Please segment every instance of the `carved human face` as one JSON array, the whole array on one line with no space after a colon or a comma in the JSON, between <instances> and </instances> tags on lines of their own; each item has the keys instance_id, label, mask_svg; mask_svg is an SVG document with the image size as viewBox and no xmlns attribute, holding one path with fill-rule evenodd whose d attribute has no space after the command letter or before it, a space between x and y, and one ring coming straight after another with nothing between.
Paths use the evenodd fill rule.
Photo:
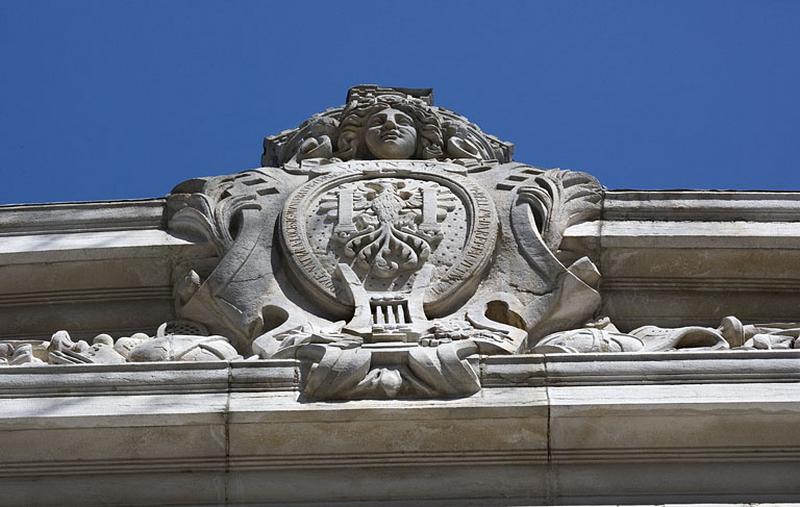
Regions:
<instances>
[{"instance_id":1,"label":"carved human face","mask_svg":"<svg viewBox=\"0 0 800 507\"><path fill-rule=\"evenodd\" d=\"M410 159L416 151L417 133L413 119L404 112L391 108L387 108L371 115L368 119L366 126L365 141L368 148L375 157L382 159Z\"/></svg>"}]
</instances>

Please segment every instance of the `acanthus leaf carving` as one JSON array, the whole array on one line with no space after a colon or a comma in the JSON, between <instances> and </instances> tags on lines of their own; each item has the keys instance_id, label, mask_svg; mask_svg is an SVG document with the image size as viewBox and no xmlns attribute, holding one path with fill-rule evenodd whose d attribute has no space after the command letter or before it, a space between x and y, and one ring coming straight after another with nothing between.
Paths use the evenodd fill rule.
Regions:
<instances>
[{"instance_id":1,"label":"acanthus leaf carving","mask_svg":"<svg viewBox=\"0 0 800 507\"><path fill-rule=\"evenodd\" d=\"M690 326L674 328L666 328L650 325L640 327L625 333L620 332L607 317L589 323L583 328L557 332L543 338L530 350L535 353L649 352L698 351L726 350L730 349L747 350L800 349L800 326L796 323L744 324L734 316L728 316L722 319L718 327Z\"/></svg>"},{"instance_id":2,"label":"acanthus leaf carving","mask_svg":"<svg viewBox=\"0 0 800 507\"><path fill-rule=\"evenodd\" d=\"M105 333L95 336L91 344L84 340L74 340L66 330L60 330L54 333L49 341L29 341L22 343L12 340L0 341L0 366L39 365L119 364L135 362L190 361L226 361L244 359L224 336L210 335L204 325L194 322L177 320L163 323L152 336L146 333L135 333L130 336L123 336L116 339Z\"/></svg>"},{"instance_id":3,"label":"acanthus leaf carving","mask_svg":"<svg viewBox=\"0 0 800 507\"><path fill-rule=\"evenodd\" d=\"M534 184L522 186L518 190L519 200L530 205L538 230L550 251L556 252L561 244L564 232L569 226L580 222L599 218L602 198L602 188L595 178L585 173L566 170L549 170L533 178Z\"/></svg>"},{"instance_id":4,"label":"acanthus leaf carving","mask_svg":"<svg viewBox=\"0 0 800 507\"><path fill-rule=\"evenodd\" d=\"M190 233L194 232L214 243L222 254L228 250L235 240L239 225L240 214L245 210L260 210L264 205L264 200L277 193L281 184L274 176L261 171L246 171L232 176L190 180L179 185L170 194L167 204L169 229L176 232Z\"/></svg>"}]
</instances>

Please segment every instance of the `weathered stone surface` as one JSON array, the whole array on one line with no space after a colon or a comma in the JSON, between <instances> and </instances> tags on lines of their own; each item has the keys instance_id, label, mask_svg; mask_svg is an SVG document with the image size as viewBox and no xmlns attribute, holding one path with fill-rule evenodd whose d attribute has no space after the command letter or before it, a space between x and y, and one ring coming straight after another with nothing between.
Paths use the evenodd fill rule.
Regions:
<instances>
[{"instance_id":1,"label":"weathered stone surface","mask_svg":"<svg viewBox=\"0 0 800 507\"><path fill-rule=\"evenodd\" d=\"M330 399L465 396L480 390L479 377L467 357L477 354L510 354L526 351L530 339L591 320L600 302L597 270L588 258L560 248L567 227L599 218L602 191L597 181L586 174L568 171L546 171L510 162L511 146L486 135L463 118L433 105L429 91L362 86L351 89L346 107L316 116L296 129L266 141L264 162L275 165L237 175L188 181L176 187L168 201L168 229L185 237L202 238L216 246L218 263L181 262L177 270L176 311L180 317L204 323L211 331L231 338L238 349L265 357L299 358L307 364L304 394L312 399Z\"/></svg>"},{"instance_id":2,"label":"weathered stone surface","mask_svg":"<svg viewBox=\"0 0 800 507\"><path fill-rule=\"evenodd\" d=\"M454 400L365 400L334 403L298 403L297 361L85 365L50 368L25 367L0 369L0 430L5 437L0 466L6 505L220 505L388 501L434 505L480 499L491 505L583 504L612 499L617 503L656 503L665 498L681 498L683 502L736 501L757 497L788 500L800 493L792 477L797 465L798 438L793 430L800 406L796 385L800 351L780 353L744 352L740 360L718 351L712 359L689 353L636 355L625 361L618 355L499 356L485 359L482 394ZM118 488L94 487L99 472ZM158 487L145 493L138 490L158 473ZM736 363L753 358L746 376ZM201 483L187 491L174 491L192 484L187 471ZM58 490L35 488L44 479Z\"/></svg>"},{"instance_id":3,"label":"weathered stone surface","mask_svg":"<svg viewBox=\"0 0 800 507\"><path fill-rule=\"evenodd\" d=\"M0 207L0 473L3 505L500 505L790 501L798 499L800 376L799 218L800 192L610 191L585 172L531 167L512 160L513 145L490 136L460 115L434 105L431 90L362 86L351 89L344 106L317 114L296 128L265 139L261 169L182 182L163 200Z\"/></svg>"}]
</instances>

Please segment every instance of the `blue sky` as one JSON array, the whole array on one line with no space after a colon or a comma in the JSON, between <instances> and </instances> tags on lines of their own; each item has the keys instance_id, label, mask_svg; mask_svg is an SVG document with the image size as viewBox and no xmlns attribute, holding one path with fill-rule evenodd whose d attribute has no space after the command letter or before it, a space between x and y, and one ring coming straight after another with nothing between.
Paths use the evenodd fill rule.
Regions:
<instances>
[{"instance_id":1,"label":"blue sky","mask_svg":"<svg viewBox=\"0 0 800 507\"><path fill-rule=\"evenodd\" d=\"M464 114L490 133L516 144L516 159L538 166L572 168L591 172L610 188L685 188L800 189L800 1L568 1L552 2L390 1L352 2L65 1L49 2L0 0L0 94L0 203L70 201L140 198L165 195L176 183L194 176L231 173L258 166L263 136L294 127L314 112L343 103L348 86L360 83L434 88L436 103Z\"/></svg>"}]
</instances>

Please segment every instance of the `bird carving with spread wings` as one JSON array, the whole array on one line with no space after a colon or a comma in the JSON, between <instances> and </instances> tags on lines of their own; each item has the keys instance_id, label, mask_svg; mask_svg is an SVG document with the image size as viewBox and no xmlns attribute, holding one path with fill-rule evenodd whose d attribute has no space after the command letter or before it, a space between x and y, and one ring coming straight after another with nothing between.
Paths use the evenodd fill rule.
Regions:
<instances>
[{"instance_id":1,"label":"bird carving with spread wings","mask_svg":"<svg viewBox=\"0 0 800 507\"><path fill-rule=\"evenodd\" d=\"M320 211L326 213L330 219L338 222L337 230L330 240L335 244L343 246L343 256L351 261L353 265L380 278L392 278L401 272L417 270L422 266L444 236L439 223L456 207L457 198L452 192L436 183L428 181L392 178L382 178L344 185L324 196L320 204Z\"/></svg>"}]
</instances>

